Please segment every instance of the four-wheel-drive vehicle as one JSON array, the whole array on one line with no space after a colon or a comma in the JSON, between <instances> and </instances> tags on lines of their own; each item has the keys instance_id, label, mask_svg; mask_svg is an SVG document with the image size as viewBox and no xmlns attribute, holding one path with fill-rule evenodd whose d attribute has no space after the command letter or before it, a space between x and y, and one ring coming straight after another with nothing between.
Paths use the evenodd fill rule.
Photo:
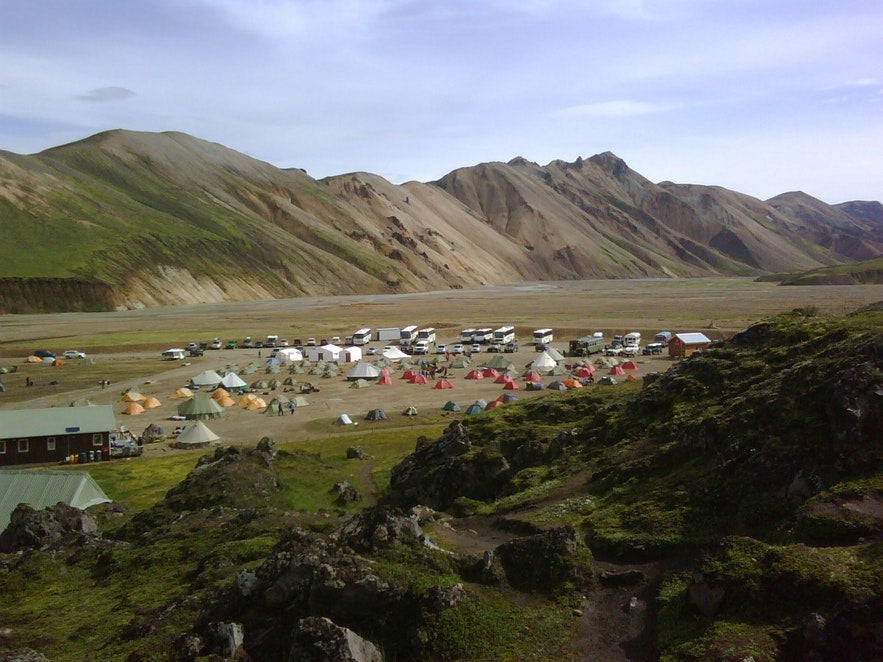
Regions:
<instances>
[{"instance_id":1,"label":"four-wheel-drive vehicle","mask_svg":"<svg viewBox=\"0 0 883 662\"><path fill-rule=\"evenodd\" d=\"M471 352L474 353L479 353L483 350L481 344L477 343L473 343L471 346Z\"/></svg>"},{"instance_id":2,"label":"four-wheel-drive vehicle","mask_svg":"<svg viewBox=\"0 0 883 662\"><path fill-rule=\"evenodd\" d=\"M444 354L448 352L448 349L446 344L442 343L443 344L438 344L436 347L435 353L438 354Z\"/></svg>"},{"instance_id":3,"label":"four-wheel-drive vehicle","mask_svg":"<svg viewBox=\"0 0 883 662\"><path fill-rule=\"evenodd\" d=\"M238 348L238 344L237 340L233 339L229 339L231 340L228 340L225 346L226 349L236 349Z\"/></svg>"},{"instance_id":4,"label":"four-wheel-drive vehicle","mask_svg":"<svg viewBox=\"0 0 883 662\"><path fill-rule=\"evenodd\" d=\"M463 344L459 343L456 343L451 347L450 352L453 354L462 354L464 350Z\"/></svg>"},{"instance_id":5,"label":"four-wheel-drive vehicle","mask_svg":"<svg viewBox=\"0 0 883 662\"><path fill-rule=\"evenodd\" d=\"M663 350L663 344L660 342L655 342L653 343L649 343L642 351L642 355L658 355L662 354Z\"/></svg>"},{"instance_id":6,"label":"four-wheel-drive vehicle","mask_svg":"<svg viewBox=\"0 0 883 662\"><path fill-rule=\"evenodd\" d=\"M209 345L208 341L200 341L198 345L198 349L203 350L203 351L207 349Z\"/></svg>"},{"instance_id":7,"label":"four-wheel-drive vehicle","mask_svg":"<svg viewBox=\"0 0 883 662\"><path fill-rule=\"evenodd\" d=\"M218 338L213 339L213 340L210 345L210 349L215 350L220 350L222 347L222 341Z\"/></svg>"},{"instance_id":8,"label":"four-wheel-drive vehicle","mask_svg":"<svg viewBox=\"0 0 883 662\"><path fill-rule=\"evenodd\" d=\"M68 350L63 353L64 358L69 359L82 359L86 358L86 354L80 351L74 350Z\"/></svg>"},{"instance_id":9,"label":"four-wheel-drive vehicle","mask_svg":"<svg viewBox=\"0 0 883 662\"><path fill-rule=\"evenodd\" d=\"M186 348L188 350L194 349L198 347L197 343L192 341L187 343Z\"/></svg>"},{"instance_id":10,"label":"four-wheel-drive vehicle","mask_svg":"<svg viewBox=\"0 0 883 662\"><path fill-rule=\"evenodd\" d=\"M506 353L511 353L518 352L519 348L517 342L509 342L504 346L503 351Z\"/></svg>"},{"instance_id":11,"label":"four-wheel-drive vehicle","mask_svg":"<svg viewBox=\"0 0 883 662\"><path fill-rule=\"evenodd\" d=\"M425 341L419 341L414 345L413 352L414 355L425 355L429 353L429 343Z\"/></svg>"},{"instance_id":12,"label":"four-wheel-drive vehicle","mask_svg":"<svg viewBox=\"0 0 883 662\"><path fill-rule=\"evenodd\" d=\"M38 350L34 352L34 356L41 358L50 358L55 359L55 354L48 350Z\"/></svg>"},{"instance_id":13,"label":"four-wheel-drive vehicle","mask_svg":"<svg viewBox=\"0 0 883 662\"><path fill-rule=\"evenodd\" d=\"M196 357L203 356L205 352L205 349L197 346L190 349L188 354L192 357Z\"/></svg>"},{"instance_id":14,"label":"four-wheel-drive vehicle","mask_svg":"<svg viewBox=\"0 0 883 662\"><path fill-rule=\"evenodd\" d=\"M253 347L253 343L251 337L246 337L243 342L242 344L242 348L244 348L249 349Z\"/></svg>"},{"instance_id":15,"label":"four-wheel-drive vehicle","mask_svg":"<svg viewBox=\"0 0 883 662\"><path fill-rule=\"evenodd\" d=\"M316 339L313 337L311 337L307 339L307 341L306 345L309 346L316 346Z\"/></svg>"},{"instance_id":16,"label":"four-wheel-drive vehicle","mask_svg":"<svg viewBox=\"0 0 883 662\"><path fill-rule=\"evenodd\" d=\"M374 347L370 347L365 351L366 355L373 355L377 354L378 350L378 348Z\"/></svg>"},{"instance_id":17,"label":"four-wheel-drive vehicle","mask_svg":"<svg viewBox=\"0 0 883 662\"><path fill-rule=\"evenodd\" d=\"M338 344L338 346L341 342L341 338L338 336L333 336L331 339L331 343L334 344Z\"/></svg>"},{"instance_id":18,"label":"four-wheel-drive vehicle","mask_svg":"<svg viewBox=\"0 0 883 662\"><path fill-rule=\"evenodd\" d=\"M492 353L490 352L497 353L501 352L503 348L501 344L497 343L490 343L487 348L487 352Z\"/></svg>"}]
</instances>

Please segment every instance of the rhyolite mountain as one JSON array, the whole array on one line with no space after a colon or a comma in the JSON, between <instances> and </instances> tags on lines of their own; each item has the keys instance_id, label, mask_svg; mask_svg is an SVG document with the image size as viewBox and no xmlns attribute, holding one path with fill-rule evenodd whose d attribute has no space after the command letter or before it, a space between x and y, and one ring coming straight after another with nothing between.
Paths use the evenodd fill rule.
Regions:
<instances>
[{"instance_id":1,"label":"rhyolite mountain","mask_svg":"<svg viewBox=\"0 0 883 662\"><path fill-rule=\"evenodd\" d=\"M0 312L93 310L325 294L407 292L528 280L745 275L809 269L879 256L883 251L882 229L870 203L846 203L836 208L802 193L787 193L765 202L724 188L649 182L612 153L542 166L522 159L458 169L436 182L395 185L374 174L354 173L315 180L299 169L281 169L219 145L179 133L149 133L115 130L28 156L0 151Z\"/></svg>"}]
</instances>

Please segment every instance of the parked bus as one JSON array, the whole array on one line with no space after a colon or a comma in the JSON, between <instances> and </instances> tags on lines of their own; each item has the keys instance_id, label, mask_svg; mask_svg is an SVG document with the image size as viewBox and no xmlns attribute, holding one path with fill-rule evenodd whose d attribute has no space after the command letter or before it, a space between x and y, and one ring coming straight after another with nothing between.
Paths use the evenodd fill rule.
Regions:
<instances>
[{"instance_id":1,"label":"parked bus","mask_svg":"<svg viewBox=\"0 0 883 662\"><path fill-rule=\"evenodd\" d=\"M428 327L429 328L420 329L417 334L417 341L424 341L428 344L435 343L436 341L436 332L434 328Z\"/></svg>"},{"instance_id":2,"label":"parked bus","mask_svg":"<svg viewBox=\"0 0 883 662\"><path fill-rule=\"evenodd\" d=\"M418 327L415 325L411 325L405 327L401 329L400 336L400 343L403 345L410 345L417 341L417 337Z\"/></svg>"},{"instance_id":3,"label":"parked bus","mask_svg":"<svg viewBox=\"0 0 883 662\"><path fill-rule=\"evenodd\" d=\"M595 353L599 353L604 350L605 344L603 337L589 336L584 337L570 341L567 356L574 357L584 357Z\"/></svg>"},{"instance_id":4,"label":"parked bus","mask_svg":"<svg viewBox=\"0 0 883 662\"><path fill-rule=\"evenodd\" d=\"M353 345L365 345L371 342L372 336L372 328L364 328L356 331L353 335Z\"/></svg>"},{"instance_id":5,"label":"parked bus","mask_svg":"<svg viewBox=\"0 0 883 662\"><path fill-rule=\"evenodd\" d=\"M539 348L541 345L544 348L554 340L553 330L549 328L544 328L535 330L533 336L533 340L535 347Z\"/></svg>"},{"instance_id":6,"label":"parked bus","mask_svg":"<svg viewBox=\"0 0 883 662\"><path fill-rule=\"evenodd\" d=\"M503 326L497 329L493 333L493 342L496 344L506 344L515 340L515 327L510 325L508 326Z\"/></svg>"},{"instance_id":7,"label":"parked bus","mask_svg":"<svg viewBox=\"0 0 883 662\"><path fill-rule=\"evenodd\" d=\"M474 336L477 330L473 328L469 328L461 330L460 335L460 342L465 344L474 342Z\"/></svg>"},{"instance_id":8,"label":"parked bus","mask_svg":"<svg viewBox=\"0 0 883 662\"><path fill-rule=\"evenodd\" d=\"M473 339L475 343L485 344L489 342L493 339L492 330L491 328L481 328L476 330Z\"/></svg>"}]
</instances>

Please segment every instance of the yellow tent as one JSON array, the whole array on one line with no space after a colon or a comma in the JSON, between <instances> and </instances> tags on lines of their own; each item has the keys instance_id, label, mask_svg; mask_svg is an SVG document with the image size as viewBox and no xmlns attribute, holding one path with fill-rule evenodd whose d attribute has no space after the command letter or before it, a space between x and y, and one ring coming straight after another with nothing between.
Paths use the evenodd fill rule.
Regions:
<instances>
[{"instance_id":1,"label":"yellow tent","mask_svg":"<svg viewBox=\"0 0 883 662\"><path fill-rule=\"evenodd\" d=\"M42 359L39 357L35 356L31 356L27 357L24 362L27 363L42 363Z\"/></svg>"},{"instance_id":2,"label":"yellow tent","mask_svg":"<svg viewBox=\"0 0 883 662\"><path fill-rule=\"evenodd\" d=\"M145 400L145 396L140 393L136 391L127 391L121 399L121 402L140 402Z\"/></svg>"},{"instance_id":3,"label":"yellow tent","mask_svg":"<svg viewBox=\"0 0 883 662\"><path fill-rule=\"evenodd\" d=\"M123 414L130 415L139 415L144 412L144 408L139 404L135 402L131 402L127 408L122 411Z\"/></svg>"},{"instance_id":4,"label":"yellow tent","mask_svg":"<svg viewBox=\"0 0 883 662\"><path fill-rule=\"evenodd\" d=\"M224 397L217 400L218 404L223 407L230 407L235 405L235 402L229 395Z\"/></svg>"},{"instance_id":5,"label":"yellow tent","mask_svg":"<svg viewBox=\"0 0 883 662\"><path fill-rule=\"evenodd\" d=\"M151 396L146 398L141 405L146 409L152 409L161 406L160 401L156 398Z\"/></svg>"},{"instance_id":6,"label":"yellow tent","mask_svg":"<svg viewBox=\"0 0 883 662\"><path fill-rule=\"evenodd\" d=\"M258 399L256 395L252 393L247 393L242 396L239 400L237 404L240 406L247 407L252 400Z\"/></svg>"},{"instance_id":7,"label":"yellow tent","mask_svg":"<svg viewBox=\"0 0 883 662\"><path fill-rule=\"evenodd\" d=\"M266 403L262 398L256 397L248 403L245 408L250 411L266 408Z\"/></svg>"},{"instance_id":8,"label":"yellow tent","mask_svg":"<svg viewBox=\"0 0 883 662\"><path fill-rule=\"evenodd\" d=\"M229 397L229 392L222 388L217 388L212 394L212 398L218 401L225 397Z\"/></svg>"},{"instance_id":9,"label":"yellow tent","mask_svg":"<svg viewBox=\"0 0 883 662\"><path fill-rule=\"evenodd\" d=\"M173 395L174 398L180 398L184 399L193 397L193 392L189 388L183 387L178 389L177 389Z\"/></svg>"}]
</instances>

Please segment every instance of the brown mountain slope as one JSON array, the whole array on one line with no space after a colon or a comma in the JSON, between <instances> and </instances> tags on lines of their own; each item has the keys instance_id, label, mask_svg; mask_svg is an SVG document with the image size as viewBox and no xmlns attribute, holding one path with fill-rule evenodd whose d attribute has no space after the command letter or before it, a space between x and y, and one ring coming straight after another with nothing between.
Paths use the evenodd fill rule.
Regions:
<instances>
[{"instance_id":1,"label":"brown mountain slope","mask_svg":"<svg viewBox=\"0 0 883 662\"><path fill-rule=\"evenodd\" d=\"M415 182L397 186L373 174L357 173L315 180L299 169L280 169L220 145L175 132L156 134L116 130L30 156L0 154L0 312L131 307L338 293L412 291L526 280L748 274L823 266L882 248L874 225L807 197L792 204L786 196L767 203L724 189L648 182L610 152L573 163L555 161L543 167L522 159L458 169L432 185Z\"/></svg>"}]
</instances>

